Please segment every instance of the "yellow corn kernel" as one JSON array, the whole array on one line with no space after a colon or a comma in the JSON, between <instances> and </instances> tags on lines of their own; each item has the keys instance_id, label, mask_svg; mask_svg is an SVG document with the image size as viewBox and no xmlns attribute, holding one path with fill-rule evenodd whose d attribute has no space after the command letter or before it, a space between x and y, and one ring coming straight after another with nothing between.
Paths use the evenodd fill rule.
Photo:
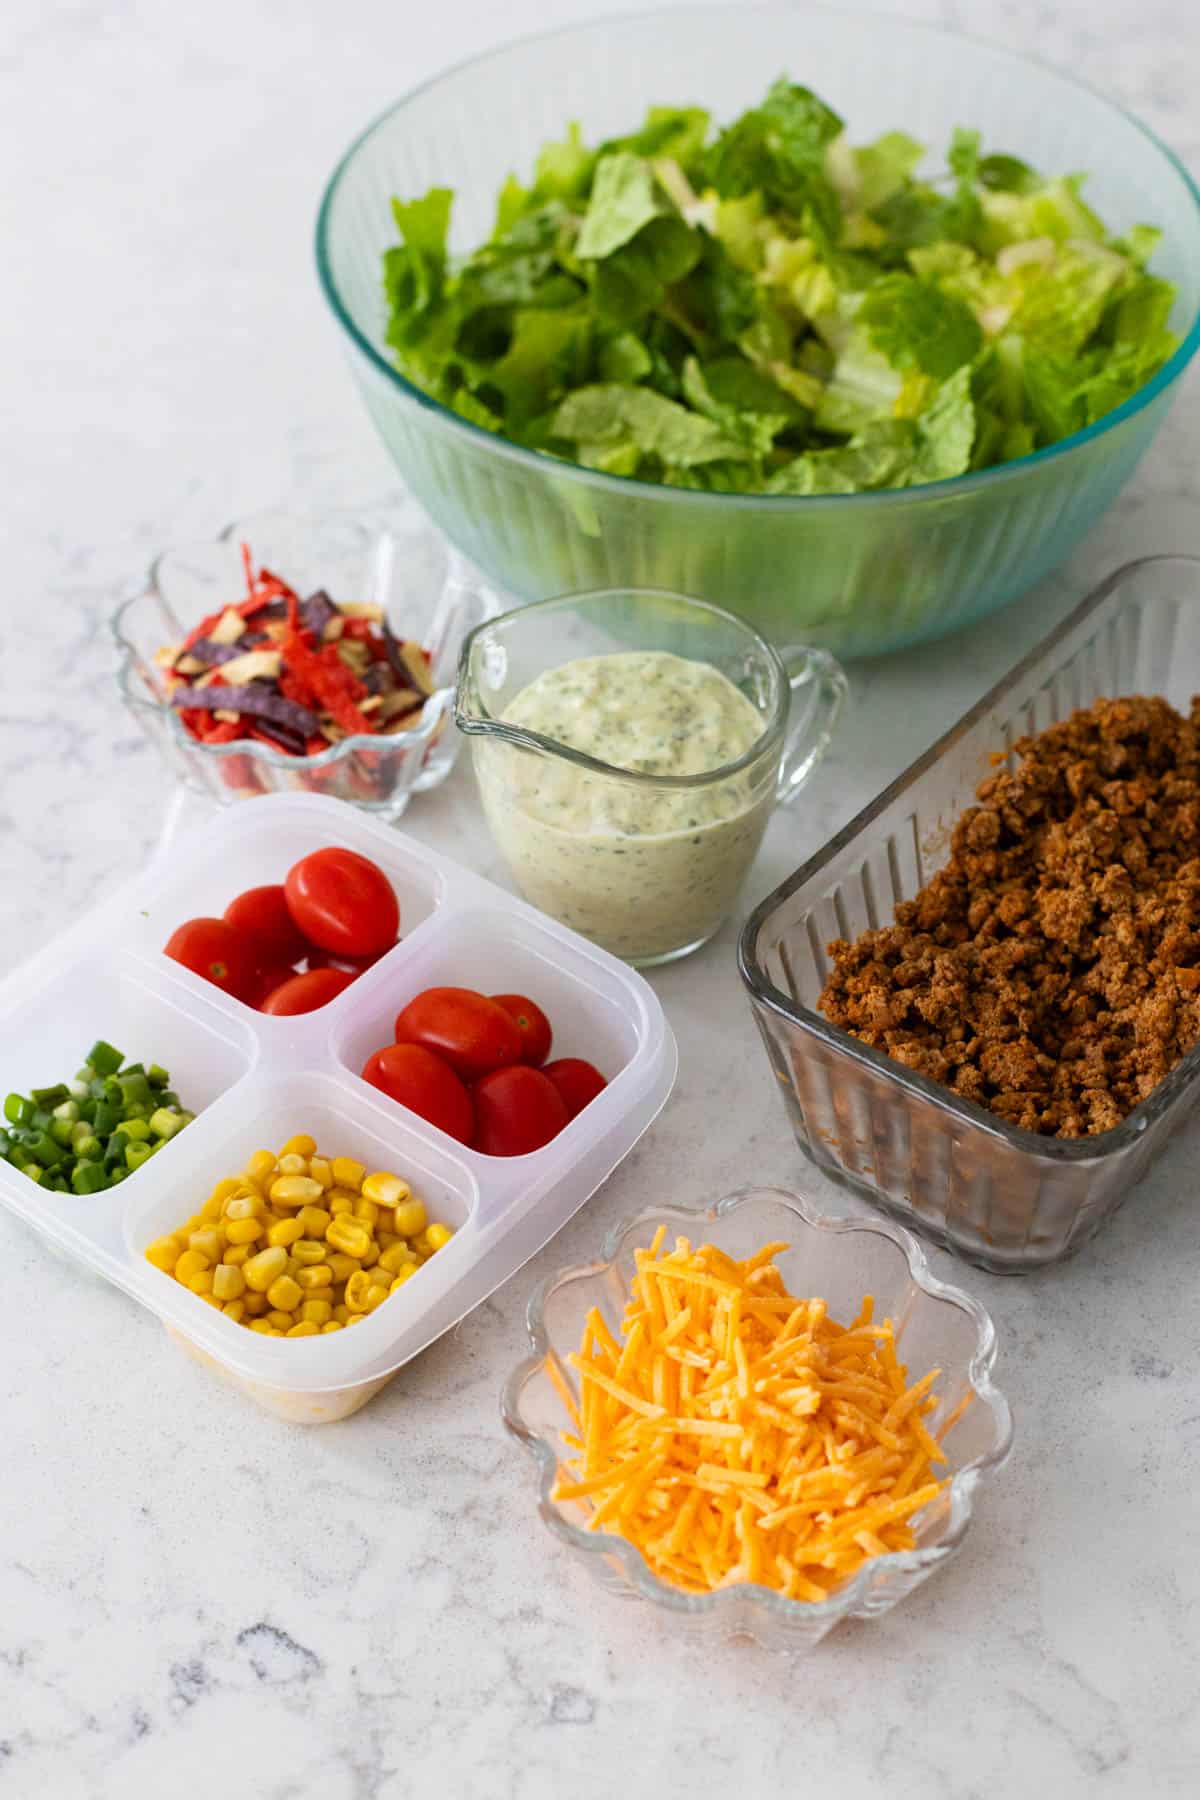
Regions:
<instances>
[{"instance_id":1,"label":"yellow corn kernel","mask_svg":"<svg viewBox=\"0 0 1200 1800\"><path fill-rule=\"evenodd\" d=\"M326 1264L315 1264L300 1268L295 1277L296 1283L306 1292L333 1287L333 1274Z\"/></svg>"},{"instance_id":2,"label":"yellow corn kernel","mask_svg":"<svg viewBox=\"0 0 1200 1800\"><path fill-rule=\"evenodd\" d=\"M442 1222L434 1222L427 1227L425 1237L432 1253L445 1247L451 1240L454 1234L452 1229Z\"/></svg>"},{"instance_id":3,"label":"yellow corn kernel","mask_svg":"<svg viewBox=\"0 0 1200 1800\"><path fill-rule=\"evenodd\" d=\"M334 1188L326 1192L324 1199L324 1204L332 1215L337 1216L345 1214L352 1214L358 1198L355 1192L340 1188Z\"/></svg>"},{"instance_id":4,"label":"yellow corn kernel","mask_svg":"<svg viewBox=\"0 0 1200 1800\"><path fill-rule=\"evenodd\" d=\"M222 1258L224 1264L234 1267L239 1267L245 1263L253 1253L253 1244L236 1244L225 1249Z\"/></svg>"},{"instance_id":5,"label":"yellow corn kernel","mask_svg":"<svg viewBox=\"0 0 1200 1800\"><path fill-rule=\"evenodd\" d=\"M361 1185L361 1192L364 1199L390 1209L410 1197L411 1190L408 1184L393 1173L380 1171L368 1175Z\"/></svg>"},{"instance_id":6,"label":"yellow corn kernel","mask_svg":"<svg viewBox=\"0 0 1200 1800\"><path fill-rule=\"evenodd\" d=\"M343 1252L334 1251L327 1255L326 1262L331 1271L334 1281L340 1283L346 1280L361 1267L358 1258L348 1255Z\"/></svg>"},{"instance_id":7,"label":"yellow corn kernel","mask_svg":"<svg viewBox=\"0 0 1200 1800\"><path fill-rule=\"evenodd\" d=\"M366 1166L351 1158L339 1156L332 1159L331 1170L334 1182L340 1187L350 1188L356 1192L361 1189Z\"/></svg>"},{"instance_id":8,"label":"yellow corn kernel","mask_svg":"<svg viewBox=\"0 0 1200 1800\"><path fill-rule=\"evenodd\" d=\"M256 1183L268 1180L276 1168L276 1156L269 1150L260 1150L253 1153L244 1168L245 1176Z\"/></svg>"},{"instance_id":9,"label":"yellow corn kernel","mask_svg":"<svg viewBox=\"0 0 1200 1800\"><path fill-rule=\"evenodd\" d=\"M325 1244L317 1239L303 1238L296 1241L291 1247L291 1254L294 1260L302 1266L316 1264L325 1260L327 1253Z\"/></svg>"},{"instance_id":10,"label":"yellow corn kernel","mask_svg":"<svg viewBox=\"0 0 1200 1800\"><path fill-rule=\"evenodd\" d=\"M268 1303L265 1293L258 1293L249 1288L243 1297L247 1316L255 1317L265 1313L268 1309Z\"/></svg>"},{"instance_id":11,"label":"yellow corn kernel","mask_svg":"<svg viewBox=\"0 0 1200 1800\"><path fill-rule=\"evenodd\" d=\"M281 1176L298 1176L307 1177L308 1169L308 1161L307 1157L296 1152L282 1152L278 1160L278 1171Z\"/></svg>"},{"instance_id":12,"label":"yellow corn kernel","mask_svg":"<svg viewBox=\"0 0 1200 1800\"><path fill-rule=\"evenodd\" d=\"M254 1331L262 1335L273 1335L273 1330L267 1319L263 1318L251 1318L249 1328Z\"/></svg>"},{"instance_id":13,"label":"yellow corn kernel","mask_svg":"<svg viewBox=\"0 0 1200 1800\"><path fill-rule=\"evenodd\" d=\"M302 1290L295 1281L285 1273L276 1278L267 1291L267 1296L272 1307L280 1311L292 1312L299 1304L302 1297Z\"/></svg>"},{"instance_id":14,"label":"yellow corn kernel","mask_svg":"<svg viewBox=\"0 0 1200 1800\"><path fill-rule=\"evenodd\" d=\"M145 1250L145 1257L152 1265L169 1274L173 1274L177 1263L182 1253L182 1247L178 1238L173 1235L157 1238Z\"/></svg>"},{"instance_id":15,"label":"yellow corn kernel","mask_svg":"<svg viewBox=\"0 0 1200 1800\"><path fill-rule=\"evenodd\" d=\"M302 1234L306 1239L321 1240L331 1220L331 1214L322 1207L315 1205L304 1205L297 1216L297 1220L303 1228Z\"/></svg>"},{"instance_id":16,"label":"yellow corn kernel","mask_svg":"<svg viewBox=\"0 0 1200 1800\"><path fill-rule=\"evenodd\" d=\"M326 1232L326 1241L333 1249L361 1259L371 1246L371 1236L364 1225L344 1215L340 1215L333 1218Z\"/></svg>"},{"instance_id":17,"label":"yellow corn kernel","mask_svg":"<svg viewBox=\"0 0 1200 1800\"><path fill-rule=\"evenodd\" d=\"M360 1313L368 1310L367 1296L371 1286L370 1278L364 1271L360 1271L347 1280L345 1292L345 1303L351 1313Z\"/></svg>"},{"instance_id":18,"label":"yellow corn kernel","mask_svg":"<svg viewBox=\"0 0 1200 1800\"><path fill-rule=\"evenodd\" d=\"M213 1271L212 1291L220 1301L231 1301L239 1298L244 1294L246 1287L245 1277L241 1268L222 1263Z\"/></svg>"},{"instance_id":19,"label":"yellow corn kernel","mask_svg":"<svg viewBox=\"0 0 1200 1800\"><path fill-rule=\"evenodd\" d=\"M212 1293L214 1282L213 1273L210 1267L190 1275L186 1284L190 1291L202 1297Z\"/></svg>"},{"instance_id":20,"label":"yellow corn kernel","mask_svg":"<svg viewBox=\"0 0 1200 1800\"><path fill-rule=\"evenodd\" d=\"M375 1240L381 1251L392 1247L402 1241L395 1232L381 1226L376 1228L375 1235Z\"/></svg>"},{"instance_id":21,"label":"yellow corn kernel","mask_svg":"<svg viewBox=\"0 0 1200 1800\"><path fill-rule=\"evenodd\" d=\"M343 1301L334 1305L333 1312L333 1317L335 1321L345 1325L350 1317L350 1309Z\"/></svg>"},{"instance_id":22,"label":"yellow corn kernel","mask_svg":"<svg viewBox=\"0 0 1200 1800\"><path fill-rule=\"evenodd\" d=\"M273 1246L289 1247L304 1235L304 1228L296 1217L285 1218L270 1226L268 1230L268 1243Z\"/></svg>"},{"instance_id":23,"label":"yellow corn kernel","mask_svg":"<svg viewBox=\"0 0 1200 1800\"><path fill-rule=\"evenodd\" d=\"M263 1235L265 1229L262 1220L255 1217L248 1217L229 1220L226 1227L226 1238L231 1245L251 1244Z\"/></svg>"},{"instance_id":24,"label":"yellow corn kernel","mask_svg":"<svg viewBox=\"0 0 1200 1800\"><path fill-rule=\"evenodd\" d=\"M364 1321L367 1315L365 1313L351 1312L345 1322L347 1328L354 1326Z\"/></svg>"},{"instance_id":25,"label":"yellow corn kernel","mask_svg":"<svg viewBox=\"0 0 1200 1800\"><path fill-rule=\"evenodd\" d=\"M223 1307L224 1314L236 1323L242 1322L245 1316L245 1301L239 1297L225 1303Z\"/></svg>"},{"instance_id":26,"label":"yellow corn kernel","mask_svg":"<svg viewBox=\"0 0 1200 1800\"><path fill-rule=\"evenodd\" d=\"M417 1273L417 1266L410 1263L398 1272L390 1284L389 1293L394 1294L409 1280Z\"/></svg>"},{"instance_id":27,"label":"yellow corn kernel","mask_svg":"<svg viewBox=\"0 0 1200 1800\"><path fill-rule=\"evenodd\" d=\"M364 1268L372 1267L379 1260L380 1250L377 1243L371 1241L366 1249L362 1254L360 1260Z\"/></svg>"},{"instance_id":28,"label":"yellow corn kernel","mask_svg":"<svg viewBox=\"0 0 1200 1800\"><path fill-rule=\"evenodd\" d=\"M372 1229L377 1225L380 1214L380 1207L372 1200L360 1197L354 1208L354 1218Z\"/></svg>"},{"instance_id":29,"label":"yellow corn kernel","mask_svg":"<svg viewBox=\"0 0 1200 1800\"><path fill-rule=\"evenodd\" d=\"M281 1332L289 1330L296 1321L295 1311L276 1308L271 1308L265 1315L267 1321L272 1327Z\"/></svg>"},{"instance_id":30,"label":"yellow corn kernel","mask_svg":"<svg viewBox=\"0 0 1200 1800\"><path fill-rule=\"evenodd\" d=\"M373 1281L367 1293L368 1310L374 1310L388 1298L390 1293L389 1283Z\"/></svg>"},{"instance_id":31,"label":"yellow corn kernel","mask_svg":"<svg viewBox=\"0 0 1200 1800\"><path fill-rule=\"evenodd\" d=\"M284 1333L286 1337L293 1338L308 1337L319 1335L321 1329L317 1324L301 1320Z\"/></svg>"},{"instance_id":32,"label":"yellow corn kernel","mask_svg":"<svg viewBox=\"0 0 1200 1800\"><path fill-rule=\"evenodd\" d=\"M244 1274L248 1285L257 1292L265 1295L273 1282L285 1270L288 1259L286 1250L278 1246L269 1246L250 1258L244 1266Z\"/></svg>"},{"instance_id":33,"label":"yellow corn kernel","mask_svg":"<svg viewBox=\"0 0 1200 1800\"><path fill-rule=\"evenodd\" d=\"M334 1319L330 1319L320 1329L322 1335L338 1331L344 1328L343 1322Z\"/></svg>"},{"instance_id":34,"label":"yellow corn kernel","mask_svg":"<svg viewBox=\"0 0 1200 1800\"><path fill-rule=\"evenodd\" d=\"M304 1299L300 1309L302 1320L322 1325L332 1318L332 1306L329 1301L321 1299Z\"/></svg>"},{"instance_id":35,"label":"yellow corn kernel","mask_svg":"<svg viewBox=\"0 0 1200 1800\"><path fill-rule=\"evenodd\" d=\"M260 1194L256 1192L249 1194L243 1193L232 1197L224 1202L224 1218L230 1222L256 1218L262 1220L267 1211L267 1207Z\"/></svg>"},{"instance_id":36,"label":"yellow corn kernel","mask_svg":"<svg viewBox=\"0 0 1200 1800\"><path fill-rule=\"evenodd\" d=\"M275 1206L298 1208L321 1199L323 1191L317 1183L304 1174L284 1172L271 1184L270 1197Z\"/></svg>"},{"instance_id":37,"label":"yellow corn kernel","mask_svg":"<svg viewBox=\"0 0 1200 1800\"><path fill-rule=\"evenodd\" d=\"M222 1205L230 1198L237 1194L241 1187L241 1179L238 1175L223 1178L217 1182L211 1191L208 1202Z\"/></svg>"},{"instance_id":38,"label":"yellow corn kernel","mask_svg":"<svg viewBox=\"0 0 1200 1800\"><path fill-rule=\"evenodd\" d=\"M427 1234L428 1227L410 1239L411 1247L423 1258L432 1253Z\"/></svg>"},{"instance_id":39,"label":"yellow corn kernel","mask_svg":"<svg viewBox=\"0 0 1200 1800\"><path fill-rule=\"evenodd\" d=\"M206 1304L219 1312L223 1311L222 1303L218 1300L210 1293L201 1293L198 1297Z\"/></svg>"},{"instance_id":40,"label":"yellow corn kernel","mask_svg":"<svg viewBox=\"0 0 1200 1800\"><path fill-rule=\"evenodd\" d=\"M317 1181L323 1189L329 1189L333 1184L334 1180L330 1163L327 1159L316 1156L312 1156L309 1163L309 1172L310 1178Z\"/></svg>"},{"instance_id":41,"label":"yellow corn kernel","mask_svg":"<svg viewBox=\"0 0 1200 1800\"><path fill-rule=\"evenodd\" d=\"M425 1228L427 1221L426 1208L421 1200L413 1196L396 1205L393 1217L393 1228L399 1234L405 1237L411 1237L419 1233Z\"/></svg>"},{"instance_id":42,"label":"yellow corn kernel","mask_svg":"<svg viewBox=\"0 0 1200 1800\"><path fill-rule=\"evenodd\" d=\"M209 1268L210 1264L209 1258L200 1251L188 1249L178 1257L173 1270L176 1279L186 1285L193 1276Z\"/></svg>"},{"instance_id":43,"label":"yellow corn kernel","mask_svg":"<svg viewBox=\"0 0 1200 1800\"><path fill-rule=\"evenodd\" d=\"M201 1227L206 1224L215 1222L221 1215L223 1203L211 1197L204 1202L194 1221L189 1221L188 1225L184 1227L185 1231Z\"/></svg>"},{"instance_id":44,"label":"yellow corn kernel","mask_svg":"<svg viewBox=\"0 0 1200 1800\"><path fill-rule=\"evenodd\" d=\"M189 1234L188 1248L205 1256L209 1264L219 1261L223 1252L224 1244L220 1234L215 1226L210 1225Z\"/></svg>"},{"instance_id":45,"label":"yellow corn kernel","mask_svg":"<svg viewBox=\"0 0 1200 1800\"><path fill-rule=\"evenodd\" d=\"M317 1146L315 1139L307 1134L301 1133L291 1136L282 1147L280 1154L280 1162L285 1155L298 1155L305 1158L309 1157L315 1153Z\"/></svg>"},{"instance_id":46,"label":"yellow corn kernel","mask_svg":"<svg viewBox=\"0 0 1200 1800\"><path fill-rule=\"evenodd\" d=\"M382 1251L378 1260L380 1268L393 1275L398 1274L400 1270L413 1264L412 1254L407 1245L402 1242L398 1242Z\"/></svg>"}]
</instances>

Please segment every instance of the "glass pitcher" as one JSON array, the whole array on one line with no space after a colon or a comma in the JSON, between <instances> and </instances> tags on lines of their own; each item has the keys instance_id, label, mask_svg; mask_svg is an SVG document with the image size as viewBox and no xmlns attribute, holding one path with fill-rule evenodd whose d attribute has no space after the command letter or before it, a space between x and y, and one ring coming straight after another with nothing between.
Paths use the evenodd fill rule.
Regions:
<instances>
[{"instance_id":1,"label":"glass pitcher","mask_svg":"<svg viewBox=\"0 0 1200 1800\"><path fill-rule=\"evenodd\" d=\"M613 589L531 603L478 626L463 642L454 717L471 744L485 815L520 889L534 905L630 963L646 966L685 956L710 938L729 914L777 800L790 801L824 753L846 692L846 676L828 652L798 648L779 653L742 620L710 604L661 590ZM576 707L575 745L532 725L530 717L561 721ZM696 730L687 729L688 696L696 697ZM662 771L699 762L686 773ZM702 667L681 671L676 659Z\"/></svg>"}]
</instances>

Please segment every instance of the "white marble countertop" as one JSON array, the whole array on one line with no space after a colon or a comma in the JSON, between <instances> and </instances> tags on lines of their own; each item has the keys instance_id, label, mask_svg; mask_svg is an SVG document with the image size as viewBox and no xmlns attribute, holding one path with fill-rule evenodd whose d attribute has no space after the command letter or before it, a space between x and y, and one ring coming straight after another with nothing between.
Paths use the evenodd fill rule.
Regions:
<instances>
[{"instance_id":1,"label":"white marble countertop","mask_svg":"<svg viewBox=\"0 0 1200 1800\"><path fill-rule=\"evenodd\" d=\"M522 1348L523 1305L535 1277L592 1252L609 1223L654 1198L718 1194L748 1179L798 1185L835 1211L857 1204L813 1174L793 1146L737 982L731 927L699 957L654 979L683 1047L677 1094L640 1149L542 1256L344 1426L304 1431L270 1419L177 1354L152 1318L113 1290L80 1279L9 1218L0 1217L0 1800L255 1794L263 1800L540 1799L544 1796L790 1794L1161 1799L1200 1791L1200 1239L1194 1177L1200 1126L1182 1135L1112 1227L1073 1264L1033 1280L994 1280L934 1252L934 1265L993 1309L1002 1343L999 1377L1017 1411L1017 1447L956 1563L883 1621L843 1628L807 1663L680 1644L664 1624L593 1589L535 1519L529 1465L501 1434L496 1390ZM212 0L204 7L9 0L0 47L0 133L5 134L4 428L0 445L5 597L0 604L0 967L18 961L145 858L165 802L162 770L113 700L105 615L154 550L274 501L346 504L385 492L391 474L348 381L309 266L312 214L321 179L358 124L417 78L489 41L606 7L598 0L447 0L428 8L370 0ZM832 756L795 812L776 820L745 897L754 902L930 740L1100 574L1139 552L1200 548L1200 431L1194 380L1133 486L1059 578L971 636L854 671L855 705ZM887 9L937 19L1037 51L1122 100L1200 167L1200 44L1173 0L899 0ZM409 814L408 828L498 874L463 770Z\"/></svg>"}]
</instances>

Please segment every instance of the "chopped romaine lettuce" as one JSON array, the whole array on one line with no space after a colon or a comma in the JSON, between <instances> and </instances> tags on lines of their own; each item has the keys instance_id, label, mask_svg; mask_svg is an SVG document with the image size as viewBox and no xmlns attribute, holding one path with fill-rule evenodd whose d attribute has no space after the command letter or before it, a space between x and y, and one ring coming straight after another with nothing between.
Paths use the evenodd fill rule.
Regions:
<instances>
[{"instance_id":1,"label":"chopped romaine lettuce","mask_svg":"<svg viewBox=\"0 0 1200 1800\"><path fill-rule=\"evenodd\" d=\"M852 148L835 113L808 89L781 77L760 103L715 135L703 108L652 107L640 129L591 148L575 124L540 153L529 185L511 174L500 189L492 238L461 260L446 253L452 196L444 187L392 205L401 240L383 259L389 343L404 374L463 418L530 448L621 476L717 491L834 494L923 485L1024 456L1085 428L1134 395L1173 354L1173 285L1147 270L1160 233L1138 224L1113 237L1083 198L1080 174L1040 175L1013 154L985 152L977 131L955 131L942 168L920 175L925 149L901 130Z\"/></svg>"}]
</instances>

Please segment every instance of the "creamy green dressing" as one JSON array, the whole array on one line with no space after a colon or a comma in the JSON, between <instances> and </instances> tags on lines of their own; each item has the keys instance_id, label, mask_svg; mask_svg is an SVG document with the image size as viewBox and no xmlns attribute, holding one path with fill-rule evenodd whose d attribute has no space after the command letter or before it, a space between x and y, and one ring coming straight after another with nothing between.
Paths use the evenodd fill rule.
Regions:
<instances>
[{"instance_id":1,"label":"creamy green dressing","mask_svg":"<svg viewBox=\"0 0 1200 1800\"><path fill-rule=\"evenodd\" d=\"M493 740L476 745L476 765L488 821L521 886L534 904L615 953L638 961L661 957L703 941L725 918L761 839L773 798L774 758L759 759L742 772L678 790L582 769L564 755L539 756ZM714 666L664 653L618 653L579 659L544 672L506 704L502 718L622 770L662 777L713 775L745 755L763 735L763 720L754 705Z\"/></svg>"}]
</instances>

